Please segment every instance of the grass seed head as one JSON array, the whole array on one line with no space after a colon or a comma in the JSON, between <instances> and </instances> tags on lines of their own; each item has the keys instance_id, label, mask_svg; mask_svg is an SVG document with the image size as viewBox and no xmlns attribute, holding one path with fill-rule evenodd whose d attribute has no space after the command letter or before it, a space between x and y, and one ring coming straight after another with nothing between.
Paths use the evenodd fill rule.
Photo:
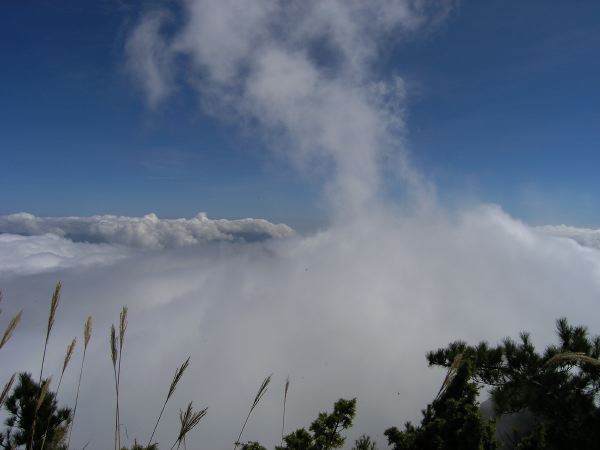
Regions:
<instances>
[{"instance_id":1,"label":"grass seed head","mask_svg":"<svg viewBox=\"0 0 600 450\"><path fill-rule=\"evenodd\" d=\"M23 311L21 310L12 318L3 335L1 340L0 341L0 348L2 348L11 337L13 333L21 319Z\"/></svg>"},{"instance_id":2,"label":"grass seed head","mask_svg":"<svg viewBox=\"0 0 600 450\"><path fill-rule=\"evenodd\" d=\"M91 338L92 328L93 324L92 317L88 315L84 328L84 346L86 349Z\"/></svg>"},{"instance_id":3,"label":"grass seed head","mask_svg":"<svg viewBox=\"0 0 600 450\"><path fill-rule=\"evenodd\" d=\"M176 442L181 442L185 437L200 421L206 414L208 407L194 413L192 403L190 401L185 411L180 410L179 414L180 422L180 432Z\"/></svg>"},{"instance_id":4,"label":"grass seed head","mask_svg":"<svg viewBox=\"0 0 600 450\"><path fill-rule=\"evenodd\" d=\"M289 375L286 379L285 387L284 392L284 398L287 398L287 396L290 384Z\"/></svg>"},{"instance_id":5,"label":"grass seed head","mask_svg":"<svg viewBox=\"0 0 600 450\"><path fill-rule=\"evenodd\" d=\"M67 348L67 350L64 358L62 370L62 373L64 373L68 365L73 353L76 343L76 338L73 338L72 342L71 342Z\"/></svg>"},{"instance_id":6,"label":"grass seed head","mask_svg":"<svg viewBox=\"0 0 600 450\"><path fill-rule=\"evenodd\" d=\"M1 408L14 382L15 376L17 374L13 374L9 380L5 385L0 395L0 408Z\"/></svg>"},{"instance_id":7,"label":"grass seed head","mask_svg":"<svg viewBox=\"0 0 600 450\"><path fill-rule=\"evenodd\" d=\"M120 314L119 327L119 343L120 349L122 349L124 342L124 337L128 322L127 321L128 308L124 305Z\"/></svg>"},{"instance_id":8,"label":"grass seed head","mask_svg":"<svg viewBox=\"0 0 600 450\"><path fill-rule=\"evenodd\" d=\"M54 322L56 313L59 303L62 286L62 283L59 281L56 285L51 301L50 309L48 318L47 329L47 333L46 338L48 338L52 329Z\"/></svg>"},{"instance_id":9,"label":"grass seed head","mask_svg":"<svg viewBox=\"0 0 600 450\"><path fill-rule=\"evenodd\" d=\"M176 371L173 379L170 386L167 398L168 399L171 397L175 390L177 385L182 377L183 374L189 365L190 357L188 357L180 367L178 367Z\"/></svg>"},{"instance_id":10,"label":"grass seed head","mask_svg":"<svg viewBox=\"0 0 600 450\"><path fill-rule=\"evenodd\" d=\"M35 410L36 416L48 392L49 386L51 381L51 377L47 378L42 384L39 396L37 402Z\"/></svg>"},{"instance_id":11,"label":"grass seed head","mask_svg":"<svg viewBox=\"0 0 600 450\"><path fill-rule=\"evenodd\" d=\"M563 363L570 363L577 362L589 364L596 366L600 366L600 360L589 356L587 354L580 352L563 352L555 355L546 362L545 365L546 367L550 367L562 364Z\"/></svg>"},{"instance_id":12,"label":"grass seed head","mask_svg":"<svg viewBox=\"0 0 600 450\"><path fill-rule=\"evenodd\" d=\"M110 338L110 346L111 356L112 362L114 367L116 367L118 349L117 348L117 343L116 330L114 324L111 325Z\"/></svg>"},{"instance_id":13,"label":"grass seed head","mask_svg":"<svg viewBox=\"0 0 600 450\"><path fill-rule=\"evenodd\" d=\"M271 374L263 380L256 395L251 409L254 409L256 406L260 401L266 392L271 380L272 374Z\"/></svg>"}]
</instances>

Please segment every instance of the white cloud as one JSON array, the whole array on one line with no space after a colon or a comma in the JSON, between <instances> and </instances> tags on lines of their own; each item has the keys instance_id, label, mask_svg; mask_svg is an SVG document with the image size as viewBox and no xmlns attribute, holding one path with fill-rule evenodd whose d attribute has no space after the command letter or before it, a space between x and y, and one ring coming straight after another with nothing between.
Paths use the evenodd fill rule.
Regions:
<instances>
[{"instance_id":1,"label":"white cloud","mask_svg":"<svg viewBox=\"0 0 600 450\"><path fill-rule=\"evenodd\" d=\"M113 246L98 244L75 243L70 240L51 234L44 234L36 236L23 236L4 233L0 235L0 277L12 274L29 274L52 271L59 269L104 264L109 264L122 258L127 254L127 250Z\"/></svg>"},{"instance_id":2,"label":"white cloud","mask_svg":"<svg viewBox=\"0 0 600 450\"><path fill-rule=\"evenodd\" d=\"M397 165L396 171L411 188L410 194L427 192L430 188L412 168L398 138L404 130L400 107L403 91L396 88L403 83L398 76L375 77L371 69L380 52L379 47L414 33L428 30L446 17L455 2L448 0L374 0L367 2L356 0L312 0L299 2L214 0L186 0L181 24L168 33L156 24L156 11L144 17L132 32L127 47L129 64L143 69L133 73L144 88L152 105L166 96L170 90L162 87L172 85L179 67L184 79L197 91L206 109L232 120L257 122L269 141L276 140L299 167L332 166L332 175L328 179L327 194L336 214L345 220L374 202L379 188L378 166L385 157L387 165Z\"/></svg>"},{"instance_id":3,"label":"white cloud","mask_svg":"<svg viewBox=\"0 0 600 450\"><path fill-rule=\"evenodd\" d=\"M419 412L434 396L444 375L438 370L427 368L424 353L456 339L496 341L529 329L538 345L554 342L553 321L561 315L600 332L597 300L600 294L600 251L542 233L508 216L498 207L484 206L454 214L438 211L423 216L363 215L312 236L250 243L226 242L158 250L129 250L126 258L102 265L82 267L76 262L88 258L83 250L66 269L60 266L50 273L28 274L28 263L15 258L11 275L2 277L4 319L17 309L25 308L24 321L2 355L11 365L0 370L0 379L6 379L15 370L38 370L50 290L58 278L64 282L64 292L47 360L48 373L58 370L66 344L80 329L88 313L94 316L95 324L74 437L76 446L89 442L89 450L105 448L111 443L113 393L107 335L110 323L116 320L122 304L131 307L122 378L122 418L130 438L147 439L175 368L189 354L193 360L157 432L161 447L169 447L177 431L176 410L190 399L198 406L209 406L209 414L188 442L198 449L229 449L261 379L274 371L273 386L249 423L245 437L270 445L278 442L282 387L287 374L292 381L288 405L288 431L307 424L340 397L358 396L358 419L351 436L369 432L385 448L383 430L419 416ZM77 371L71 367L61 389L63 402L72 403ZM54 244L48 240L44 245L52 251ZM45 253L42 243L35 252Z\"/></svg>"},{"instance_id":4,"label":"white cloud","mask_svg":"<svg viewBox=\"0 0 600 450\"><path fill-rule=\"evenodd\" d=\"M580 228L564 225L551 225L541 226L537 228L541 232L552 236L568 238L573 240L579 244L588 247L600 249L600 229Z\"/></svg>"},{"instance_id":5,"label":"white cloud","mask_svg":"<svg viewBox=\"0 0 600 450\"><path fill-rule=\"evenodd\" d=\"M161 30L168 20L168 14L163 11L154 11L145 15L128 39L125 49L127 57L126 64L126 70L133 76L139 79L142 83L142 87L147 96L148 102L153 107L157 106L160 101L171 92L173 88L172 65L174 61L171 53L165 41L159 38Z\"/></svg>"},{"instance_id":6,"label":"white cloud","mask_svg":"<svg viewBox=\"0 0 600 450\"><path fill-rule=\"evenodd\" d=\"M190 219L160 219L154 214L149 214L142 217L132 217L108 215L85 217L39 217L26 213L17 213L0 217L0 233L35 235L50 233L83 242L120 244L133 247L148 248L180 247L215 241L255 240L288 237L294 234L293 230L285 224L273 224L265 220L248 218L235 220L209 219L203 212Z\"/></svg>"}]
</instances>

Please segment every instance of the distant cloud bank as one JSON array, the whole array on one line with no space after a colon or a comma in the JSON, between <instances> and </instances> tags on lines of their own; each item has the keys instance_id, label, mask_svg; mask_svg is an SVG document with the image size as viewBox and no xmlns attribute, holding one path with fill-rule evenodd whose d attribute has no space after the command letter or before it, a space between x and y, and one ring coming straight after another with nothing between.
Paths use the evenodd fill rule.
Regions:
<instances>
[{"instance_id":1,"label":"distant cloud bank","mask_svg":"<svg viewBox=\"0 0 600 450\"><path fill-rule=\"evenodd\" d=\"M565 225L548 225L537 227L538 230L546 234L558 237L562 237L572 239L582 246L600 249L600 229L579 228Z\"/></svg>"},{"instance_id":2,"label":"distant cloud bank","mask_svg":"<svg viewBox=\"0 0 600 450\"><path fill-rule=\"evenodd\" d=\"M55 244L59 242L55 237L60 237L78 243L94 243L117 244L131 247L151 249L174 248L219 241L248 242L290 237L295 234L294 230L286 224L275 224L263 219L248 218L233 220L208 218L205 213L199 213L194 218L162 219L153 213L138 217L107 215L97 215L86 217L40 217L27 213L16 213L8 215L0 216L0 233L25 236L41 236ZM545 225L532 228L546 235L570 239L585 247L600 249L600 229L581 228L565 225ZM3 237L3 243L8 242L9 237ZM15 240L17 236L10 238L11 242Z\"/></svg>"},{"instance_id":3,"label":"distant cloud bank","mask_svg":"<svg viewBox=\"0 0 600 450\"><path fill-rule=\"evenodd\" d=\"M33 236L50 234L77 242L116 244L139 248L155 249L181 247L216 241L240 241L244 242L287 237L294 235L293 229L284 224L274 224L262 219L247 218L238 220L212 219L202 212L190 219L160 219L154 214L149 214L142 217L133 217L109 215L96 215L88 217L38 217L28 213L18 213L0 216L0 233Z\"/></svg>"}]
</instances>

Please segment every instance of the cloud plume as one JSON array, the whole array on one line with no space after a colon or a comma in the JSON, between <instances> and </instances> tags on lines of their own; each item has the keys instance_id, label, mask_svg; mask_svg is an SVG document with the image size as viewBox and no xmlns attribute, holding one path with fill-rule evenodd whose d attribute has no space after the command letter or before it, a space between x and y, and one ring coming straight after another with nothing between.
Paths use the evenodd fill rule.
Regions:
<instances>
[{"instance_id":1,"label":"cloud plume","mask_svg":"<svg viewBox=\"0 0 600 450\"><path fill-rule=\"evenodd\" d=\"M127 56L131 66L139 68L132 73L145 89L149 103L157 104L175 90L176 80L184 79L196 90L207 110L221 116L259 124L263 134L274 146L285 149L291 160L304 168L316 165L330 167L328 198L337 214L347 217L358 213L374 201L380 187L379 166L383 160L397 167L396 173L414 189L428 190L410 164L399 138L403 132L402 108L404 91L402 79L396 75L382 76L371 71L384 43L401 41L404 37L429 30L446 17L453 5L453 1L389 0L360 1L312 0L299 2L214 0L189 0L184 2L181 21L174 28L167 14L153 11L143 16L128 40Z\"/></svg>"}]
</instances>

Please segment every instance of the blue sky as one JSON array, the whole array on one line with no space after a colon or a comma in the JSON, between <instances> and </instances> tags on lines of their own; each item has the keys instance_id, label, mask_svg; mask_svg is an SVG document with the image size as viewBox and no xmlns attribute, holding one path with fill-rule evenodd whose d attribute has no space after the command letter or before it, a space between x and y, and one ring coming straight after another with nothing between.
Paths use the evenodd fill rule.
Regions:
<instances>
[{"instance_id":1,"label":"blue sky","mask_svg":"<svg viewBox=\"0 0 600 450\"><path fill-rule=\"evenodd\" d=\"M204 115L185 87L156 110L150 110L124 70L123 48L127 32L141 12L124 1L81 2L73 1L33 2L7 1L0 5L0 48L4 63L0 75L0 157L3 165L0 180L0 215L24 210L38 215L142 214L153 212L165 217L190 216L204 210L212 217L261 217L302 227L318 223L326 213L317 181L298 174L282 159L275 159L258 137ZM465 1L438 30L390 49L378 70L403 76L408 85L408 143L417 167L436 182L442 201L450 204L479 201L496 202L512 214L531 223L560 223L600 227L600 178L597 174L600 163L600 3L593 1L511 1Z\"/></svg>"}]
</instances>

